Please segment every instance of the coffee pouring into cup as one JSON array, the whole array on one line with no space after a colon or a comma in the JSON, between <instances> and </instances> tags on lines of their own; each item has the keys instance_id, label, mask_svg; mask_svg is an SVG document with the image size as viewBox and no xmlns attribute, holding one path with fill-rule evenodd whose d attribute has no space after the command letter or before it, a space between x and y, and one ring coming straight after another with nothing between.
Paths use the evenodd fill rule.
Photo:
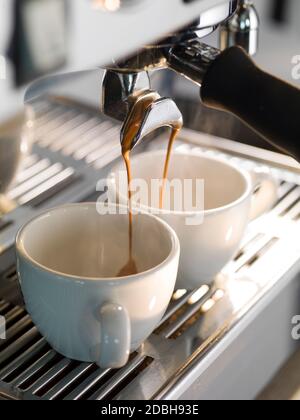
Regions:
<instances>
[{"instance_id":1,"label":"coffee pouring into cup","mask_svg":"<svg viewBox=\"0 0 300 420\"><path fill-rule=\"evenodd\" d=\"M18 274L27 310L41 333L55 350L69 358L85 362L95 362L103 368L119 368L126 364L130 353L138 349L157 326L164 314L173 294L177 273L180 249L179 241L174 231L163 221L149 214L143 213L133 218L133 253L138 272L132 275L123 276L117 275L128 259L128 212L118 206L107 206L100 215L94 203L62 206L48 211L28 223L19 233L16 240Z\"/></svg>"},{"instance_id":2,"label":"coffee pouring into cup","mask_svg":"<svg viewBox=\"0 0 300 420\"><path fill-rule=\"evenodd\" d=\"M171 199L166 197L162 210L157 204L159 200L157 191L152 191L154 178L160 180L165 159L165 151L153 151L135 155L131 160L131 164L133 184L139 185L135 180L143 180L148 187L144 195L139 188L136 202L134 192L132 198L132 206L154 214L164 220L174 229L178 236L181 244L181 252L178 277L176 285L176 289L193 289L212 282L214 278L238 251L241 242L249 222L270 209L277 199L277 181L268 173L250 173L236 166L221 159L208 157L201 153L189 152L174 152L171 157L168 179L171 183L176 180L181 189L179 189L180 197L176 197L176 192L171 189ZM122 204L127 204L127 196L126 183L122 182L124 167L120 162L112 170L108 178L108 193L112 201L116 200ZM188 204L179 210L174 203L182 204L182 193L186 179L194 182L193 188L187 192L193 194ZM196 191L195 184L197 180L202 181L203 191L203 199L195 199ZM148 198L156 195L153 207ZM197 202L196 207L190 205Z\"/></svg>"}]
</instances>

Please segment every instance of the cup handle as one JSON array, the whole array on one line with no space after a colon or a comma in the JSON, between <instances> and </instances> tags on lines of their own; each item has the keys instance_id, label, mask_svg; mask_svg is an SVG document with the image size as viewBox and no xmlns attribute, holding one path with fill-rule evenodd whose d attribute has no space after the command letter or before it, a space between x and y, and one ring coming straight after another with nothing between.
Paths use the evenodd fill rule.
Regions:
<instances>
[{"instance_id":1,"label":"cup handle","mask_svg":"<svg viewBox=\"0 0 300 420\"><path fill-rule=\"evenodd\" d=\"M252 179L253 185L253 197L250 215L250 220L252 221L257 218L261 216L272 208L276 202L278 198L278 181L267 171L254 171L250 173Z\"/></svg>"},{"instance_id":2,"label":"cup handle","mask_svg":"<svg viewBox=\"0 0 300 420\"><path fill-rule=\"evenodd\" d=\"M99 365L103 368L119 368L123 366L127 363L130 353L131 329L129 315L126 309L120 305L111 303L106 303L101 307L100 312L101 337L100 350L100 356Z\"/></svg>"}]
</instances>

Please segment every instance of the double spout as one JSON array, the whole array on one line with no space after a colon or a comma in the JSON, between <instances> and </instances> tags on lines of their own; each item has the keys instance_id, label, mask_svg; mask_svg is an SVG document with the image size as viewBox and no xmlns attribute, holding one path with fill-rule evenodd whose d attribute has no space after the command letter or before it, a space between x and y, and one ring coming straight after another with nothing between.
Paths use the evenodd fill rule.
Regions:
<instances>
[{"instance_id":1,"label":"double spout","mask_svg":"<svg viewBox=\"0 0 300 420\"><path fill-rule=\"evenodd\" d=\"M144 137L158 129L164 127L169 127L179 129L183 126L183 117L175 102L171 98L161 97L158 92L151 90L150 82L147 72L133 73L120 73L112 71L107 71L104 78L103 85L103 111L107 115L122 122L121 135L121 143L123 147L130 137L130 145L126 145L132 150Z\"/></svg>"}]
</instances>

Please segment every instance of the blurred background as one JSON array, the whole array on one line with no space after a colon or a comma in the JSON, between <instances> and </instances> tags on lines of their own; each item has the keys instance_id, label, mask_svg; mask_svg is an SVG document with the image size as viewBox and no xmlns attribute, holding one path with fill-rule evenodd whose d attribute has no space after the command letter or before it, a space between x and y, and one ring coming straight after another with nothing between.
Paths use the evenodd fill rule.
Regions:
<instances>
[{"instance_id":1,"label":"blurred background","mask_svg":"<svg viewBox=\"0 0 300 420\"><path fill-rule=\"evenodd\" d=\"M0 122L12 116L22 109L24 92L31 80L44 75L67 72L72 70L85 69L86 62L81 61L88 47L75 36L76 32L75 9L77 14L81 7L83 13L78 15L84 20L89 18L84 13L86 0L0 0L0 97ZM261 18L260 49L254 60L263 68L282 78L300 86L300 79L296 80L292 76L295 61L300 54L300 0L254 0ZM184 114L186 126L195 129L223 137L261 146L267 146L257 136L233 117L222 113L205 109L199 103L199 94L195 86L170 72L158 72L153 78L153 83L163 94L175 97ZM101 46L101 40L91 40L89 48L95 59L93 65L97 65L97 51ZM206 42L218 45L218 33L213 33ZM89 25L97 25L96 20L89 20Z\"/></svg>"}]
</instances>

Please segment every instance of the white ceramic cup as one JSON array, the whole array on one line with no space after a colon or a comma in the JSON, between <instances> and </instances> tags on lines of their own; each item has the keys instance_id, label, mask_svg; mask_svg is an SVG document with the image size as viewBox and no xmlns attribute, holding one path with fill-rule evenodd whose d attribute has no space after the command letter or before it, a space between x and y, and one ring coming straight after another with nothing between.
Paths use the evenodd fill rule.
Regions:
<instances>
[{"instance_id":1,"label":"white ceramic cup","mask_svg":"<svg viewBox=\"0 0 300 420\"><path fill-rule=\"evenodd\" d=\"M128 260L128 214L114 214L98 215L95 203L85 204L67 205L48 211L27 224L18 234L16 242L18 273L26 307L38 329L54 349L68 358L86 362L95 362L104 368L115 368L123 366L127 361L130 352L136 350L158 325L171 299L177 275L180 247L176 234L165 222L148 214L141 214L133 219L133 255L136 261L139 274L118 278L117 274ZM142 242L143 246L134 246Z\"/></svg>"},{"instance_id":2,"label":"white ceramic cup","mask_svg":"<svg viewBox=\"0 0 300 420\"><path fill-rule=\"evenodd\" d=\"M177 179L183 182L188 179L197 180L204 180L204 206L198 209L179 211L173 211L165 207L163 211L152 207L140 197L140 208L155 213L167 222L176 232L180 240L181 248L179 271L176 288L181 289L193 289L202 285L211 283L215 277L237 253L249 221L263 214L273 205L277 197L277 182L267 173L250 173L233 165L222 159L208 157L204 154L191 152L174 152L171 157L169 173L169 180ZM166 155L165 151L152 152L137 155L133 155L131 160L133 180L141 179L146 180L149 187L152 179L161 179ZM108 191L110 199L125 204L127 200L126 182L122 182L124 178L124 165L122 161L113 168L108 178ZM192 221L194 217L202 223L188 224L187 219ZM133 206L137 205L133 196Z\"/></svg>"}]
</instances>

